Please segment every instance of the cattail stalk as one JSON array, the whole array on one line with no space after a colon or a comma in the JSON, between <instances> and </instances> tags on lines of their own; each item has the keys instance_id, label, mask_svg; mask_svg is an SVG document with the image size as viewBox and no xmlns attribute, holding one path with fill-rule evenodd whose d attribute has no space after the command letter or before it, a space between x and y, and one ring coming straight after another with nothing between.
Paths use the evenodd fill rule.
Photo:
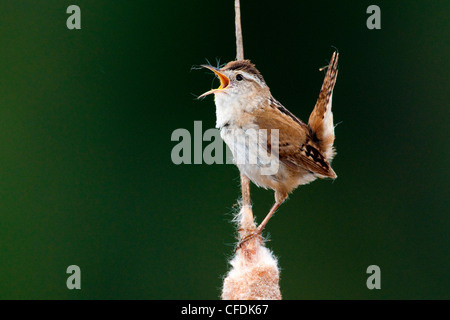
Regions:
<instances>
[{"instance_id":1,"label":"cattail stalk","mask_svg":"<svg viewBox=\"0 0 450 320\"><path fill-rule=\"evenodd\" d=\"M241 26L240 5L240 0L235 0L235 25L236 39L236 43L237 53L236 60L243 60L244 58L243 46L242 31Z\"/></svg>"},{"instance_id":2,"label":"cattail stalk","mask_svg":"<svg viewBox=\"0 0 450 320\"><path fill-rule=\"evenodd\" d=\"M230 262L232 268L228 273L224 280L221 296L223 300L281 300L281 295L279 284L279 271L277 259L269 249L265 247L262 237L258 235L243 243L236 249L235 254ZM240 211L234 219L238 227L239 241L251 234L256 228L253 216L250 194L250 182L247 176L241 173L241 186L242 200L240 203ZM237 60L243 60L243 46L240 13L240 0L235 0L235 14L236 36Z\"/></svg>"}]
</instances>

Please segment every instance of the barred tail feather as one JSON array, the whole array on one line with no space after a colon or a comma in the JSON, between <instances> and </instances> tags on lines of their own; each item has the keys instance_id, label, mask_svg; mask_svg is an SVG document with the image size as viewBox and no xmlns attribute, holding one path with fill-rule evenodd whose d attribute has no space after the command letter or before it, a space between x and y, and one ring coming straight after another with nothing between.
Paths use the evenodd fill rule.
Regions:
<instances>
[{"instance_id":1,"label":"barred tail feather","mask_svg":"<svg viewBox=\"0 0 450 320\"><path fill-rule=\"evenodd\" d=\"M339 53L334 52L331 59L318 99L309 119L308 123L313 137L328 161L331 161L335 154L333 146L335 137L334 130L334 126L332 110L332 100L333 90L335 85L338 72L337 67Z\"/></svg>"}]
</instances>

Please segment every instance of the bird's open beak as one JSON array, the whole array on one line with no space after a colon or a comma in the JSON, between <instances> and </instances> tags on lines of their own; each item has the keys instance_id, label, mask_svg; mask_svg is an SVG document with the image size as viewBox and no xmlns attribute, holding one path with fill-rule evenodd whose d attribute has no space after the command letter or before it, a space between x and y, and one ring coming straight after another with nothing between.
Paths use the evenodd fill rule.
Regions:
<instances>
[{"instance_id":1,"label":"bird's open beak","mask_svg":"<svg viewBox=\"0 0 450 320\"><path fill-rule=\"evenodd\" d=\"M202 98L210 94L218 92L228 87L228 86L230 82L229 78L220 72L219 71L219 70L211 66L205 65L201 65L202 67L207 68L215 73L217 77L218 77L220 81L220 85L217 89L213 89L206 92L199 96L198 98Z\"/></svg>"}]
</instances>

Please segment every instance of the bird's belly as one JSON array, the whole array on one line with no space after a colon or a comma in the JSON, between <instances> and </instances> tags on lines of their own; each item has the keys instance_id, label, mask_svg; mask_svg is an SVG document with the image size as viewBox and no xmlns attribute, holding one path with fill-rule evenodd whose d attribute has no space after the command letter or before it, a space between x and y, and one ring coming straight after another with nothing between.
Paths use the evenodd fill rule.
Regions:
<instances>
[{"instance_id":1,"label":"bird's belly","mask_svg":"<svg viewBox=\"0 0 450 320\"><path fill-rule=\"evenodd\" d=\"M221 136L229 148L232 153L234 162L242 174L244 174L256 185L264 188L268 188L279 191L289 193L298 186L307 184L316 179L318 177L310 172L301 168L294 171L279 160L278 156L274 155L279 153L268 153L266 149L267 141L265 136L260 131L253 128L223 128L221 131Z\"/></svg>"},{"instance_id":2,"label":"bird's belly","mask_svg":"<svg viewBox=\"0 0 450 320\"><path fill-rule=\"evenodd\" d=\"M274 189L278 189L281 182L286 180L286 171L284 166L279 160L277 156L267 152L266 148L267 142L265 134L259 130L252 128L235 128L231 129L227 128L221 130L221 136L229 148L232 153L234 162L239 169L241 173L245 174L252 182L261 187Z\"/></svg>"}]
</instances>

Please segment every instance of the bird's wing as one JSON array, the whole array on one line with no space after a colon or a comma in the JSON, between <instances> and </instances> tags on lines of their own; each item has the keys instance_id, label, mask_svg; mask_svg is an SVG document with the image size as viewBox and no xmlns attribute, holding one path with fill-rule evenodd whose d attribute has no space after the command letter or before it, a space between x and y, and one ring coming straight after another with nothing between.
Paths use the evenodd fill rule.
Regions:
<instances>
[{"instance_id":1,"label":"bird's wing","mask_svg":"<svg viewBox=\"0 0 450 320\"><path fill-rule=\"evenodd\" d=\"M313 141L310 135L309 127L291 113L278 102L271 97L270 107L255 112L255 122L260 129L267 129L267 151L276 154L276 147L272 145L271 130L278 129L278 152L279 160L291 169L296 171L302 168L315 173L328 177L335 178L336 175L325 157Z\"/></svg>"},{"instance_id":2,"label":"bird's wing","mask_svg":"<svg viewBox=\"0 0 450 320\"><path fill-rule=\"evenodd\" d=\"M337 176L334 171L325 157L313 143L309 139L307 142L301 145L295 143L291 145L280 146L280 160L289 167L294 170L300 166L309 171L328 177L335 179Z\"/></svg>"}]
</instances>

